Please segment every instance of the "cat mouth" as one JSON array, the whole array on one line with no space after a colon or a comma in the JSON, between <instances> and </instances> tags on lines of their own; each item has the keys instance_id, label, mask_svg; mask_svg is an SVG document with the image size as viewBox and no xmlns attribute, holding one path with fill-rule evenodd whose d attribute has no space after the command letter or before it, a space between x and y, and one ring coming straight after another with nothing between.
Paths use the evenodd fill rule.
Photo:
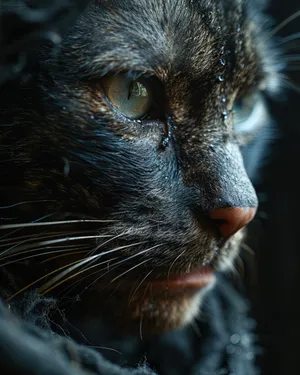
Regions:
<instances>
[{"instance_id":1,"label":"cat mouth","mask_svg":"<svg viewBox=\"0 0 300 375\"><path fill-rule=\"evenodd\" d=\"M107 294L107 304L104 312L101 304L101 312L106 319L113 324L126 333L136 334L140 331L141 320L143 325L143 334L151 335L155 333L160 333L170 331L186 325L198 314L201 303L205 295L215 284L217 277L213 268L208 266L204 266L192 270L184 274L176 273L170 275L166 274L150 280L143 285L135 283L133 280L127 280L111 293ZM118 310L115 309L116 303L118 304ZM107 288L106 292L110 292Z\"/></svg>"},{"instance_id":2,"label":"cat mouth","mask_svg":"<svg viewBox=\"0 0 300 375\"><path fill-rule=\"evenodd\" d=\"M173 292L177 290L180 291L184 289L201 289L210 285L214 283L215 280L214 271L211 267L203 267L191 271L191 272L181 275L171 275L165 278L158 279L151 281L151 286L154 288L162 288L169 289Z\"/></svg>"}]
</instances>

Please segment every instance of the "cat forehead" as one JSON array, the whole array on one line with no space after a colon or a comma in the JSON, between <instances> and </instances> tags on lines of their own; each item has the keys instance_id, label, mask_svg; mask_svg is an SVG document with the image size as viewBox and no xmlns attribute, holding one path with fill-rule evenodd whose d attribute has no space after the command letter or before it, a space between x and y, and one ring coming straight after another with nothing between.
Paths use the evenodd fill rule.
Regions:
<instances>
[{"instance_id":1,"label":"cat forehead","mask_svg":"<svg viewBox=\"0 0 300 375\"><path fill-rule=\"evenodd\" d=\"M83 62L86 67L94 65L90 71L102 64L108 69L133 68L144 71L153 71L164 66L173 66L178 70L210 69L224 48L234 53L246 37L249 48L250 36L250 24L247 19L247 8L244 1L233 0L229 1L171 0L141 0L107 1L98 1L90 6L85 14L77 24L66 44L67 48L69 40L69 55L77 56L79 63Z\"/></svg>"}]
</instances>

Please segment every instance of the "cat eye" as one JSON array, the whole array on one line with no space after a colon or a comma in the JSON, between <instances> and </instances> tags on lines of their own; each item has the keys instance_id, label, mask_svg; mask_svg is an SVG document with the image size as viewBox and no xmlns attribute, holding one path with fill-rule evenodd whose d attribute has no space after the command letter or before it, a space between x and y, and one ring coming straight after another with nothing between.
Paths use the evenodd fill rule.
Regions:
<instances>
[{"instance_id":1,"label":"cat eye","mask_svg":"<svg viewBox=\"0 0 300 375\"><path fill-rule=\"evenodd\" d=\"M126 117L134 120L144 118L151 108L152 102L152 93L150 87L146 79L142 78L133 79L125 75L121 75L116 74L104 78L102 82L105 94L111 104L115 109Z\"/></svg>"},{"instance_id":2,"label":"cat eye","mask_svg":"<svg viewBox=\"0 0 300 375\"><path fill-rule=\"evenodd\" d=\"M243 133L250 132L254 131L256 128L265 123L267 115L267 112L262 97L259 93L255 92L256 93L251 93L240 98L236 101L232 109L233 115L233 120L235 131Z\"/></svg>"}]
</instances>

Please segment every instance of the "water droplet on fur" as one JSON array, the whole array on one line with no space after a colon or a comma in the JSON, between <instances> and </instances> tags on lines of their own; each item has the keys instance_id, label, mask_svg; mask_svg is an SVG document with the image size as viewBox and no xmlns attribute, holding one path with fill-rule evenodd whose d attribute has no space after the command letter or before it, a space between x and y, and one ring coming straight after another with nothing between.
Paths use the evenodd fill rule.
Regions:
<instances>
[{"instance_id":1,"label":"water droplet on fur","mask_svg":"<svg viewBox=\"0 0 300 375\"><path fill-rule=\"evenodd\" d=\"M243 350L239 347L236 347L235 350L235 354L237 355L241 355L242 351Z\"/></svg>"},{"instance_id":2,"label":"water droplet on fur","mask_svg":"<svg viewBox=\"0 0 300 375\"><path fill-rule=\"evenodd\" d=\"M226 351L229 355L231 355L235 353L235 347L233 345L229 344L228 346L227 344Z\"/></svg>"},{"instance_id":3,"label":"water droplet on fur","mask_svg":"<svg viewBox=\"0 0 300 375\"><path fill-rule=\"evenodd\" d=\"M220 59L219 61L222 66L224 66L226 63L225 59Z\"/></svg>"},{"instance_id":4,"label":"water droplet on fur","mask_svg":"<svg viewBox=\"0 0 300 375\"><path fill-rule=\"evenodd\" d=\"M91 115L89 116L91 120L94 120L95 119L94 115Z\"/></svg>"},{"instance_id":5,"label":"water droplet on fur","mask_svg":"<svg viewBox=\"0 0 300 375\"><path fill-rule=\"evenodd\" d=\"M222 75L218 75L217 80L218 78L218 82L223 82L224 81L224 77Z\"/></svg>"},{"instance_id":6,"label":"water droplet on fur","mask_svg":"<svg viewBox=\"0 0 300 375\"><path fill-rule=\"evenodd\" d=\"M228 118L228 111L226 110L225 109L222 113L223 120L227 120Z\"/></svg>"},{"instance_id":7,"label":"water droplet on fur","mask_svg":"<svg viewBox=\"0 0 300 375\"><path fill-rule=\"evenodd\" d=\"M246 355L247 360L248 360L252 361L254 358L254 354L252 352L248 352Z\"/></svg>"},{"instance_id":8,"label":"water droplet on fur","mask_svg":"<svg viewBox=\"0 0 300 375\"><path fill-rule=\"evenodd\" d=\"M241 339L239 334L233 334L230 338L230 342L234 345L238 344L240 342L240 338Z\"/></svg>"},{"instance_id":9,"label":"water droplet on fur","mask_svg":"<svg viewBox=\"0 0 300 375\"><path fill-rule=\"evenodd\" d=\"M227 98L226 97L222 97L221 100L224 104L225 103L227 102Z\"/></svg>"},{"instance_id":10,"label":"water droplet on fur","mask_svg":"<svg viewBox=\"0 0 300 375\"><path fill-rule=\"evenodd\" d=\"M241 30L240 24L238 24L237 27L237 32L240 32Z\"/></svg>"}]
</instances>

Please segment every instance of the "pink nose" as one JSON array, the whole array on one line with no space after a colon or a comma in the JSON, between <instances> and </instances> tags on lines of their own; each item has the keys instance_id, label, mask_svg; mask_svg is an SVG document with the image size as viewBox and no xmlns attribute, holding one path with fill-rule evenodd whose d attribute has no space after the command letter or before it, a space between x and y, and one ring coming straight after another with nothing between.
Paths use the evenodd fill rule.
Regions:
<instances>
[{"instance_id":1,"label":"pink nose","mask_svg":"<svg viewBox=\"0 0 300 375\"><path fill-rule=\"evenodd\" d=\"M240 207L229 207L225 208L217 208L209 214L209 218L219 221L218 224L219 229L222 235L227 238L234 234L250 222L254 217L256 212L256 208L244 207L246 208Z\"/></svg>"}]
</instances>

